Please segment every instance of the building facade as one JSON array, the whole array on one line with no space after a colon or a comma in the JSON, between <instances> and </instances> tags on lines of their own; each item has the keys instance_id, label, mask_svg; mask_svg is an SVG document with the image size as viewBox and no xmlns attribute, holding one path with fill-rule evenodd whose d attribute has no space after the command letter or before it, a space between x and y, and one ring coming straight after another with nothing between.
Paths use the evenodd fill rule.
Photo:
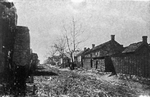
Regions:
<instances>
[{"instance_id":1,"label":"building facade","mask_svg":"<svg viewBox=\"0 0 150 97\"><path fill-rule=\"evenodd\" d=\"M86 69L92 69L90 68L98 69L103 72L105 71L106 72L113 72L114 70L114 69L110 56L118 53L121 53L123 49L123 45L119 44L116 40L115 42L115 35L111 35L111 40L108 41L95 47L93 44L93 48L86 53L84 59L83 64Z\"/></svg>"},{"instance_id":2,"label":"building facade","mask_svg":"<svg viewBox=\"0 0 150 97\"><path fill-rule=\"evenodd\" d=\"M90 50L89 48L84 48L84 50L79 53L75 56L75 62L78 68L79 66L79 68L84 66L83 65L84 54Z\"/></svg>"},{"instance_id":3,"label":"building facade","mask_svg":"<svg viewBox=\"0 0 150 97\"><path fill-rule=\"evenodd\" d=\"M140 42L131 44L125 48L123 52L122 53L111 57L111 58L113 62L113 64L117 73L121 73L126 74L139 76L144 77L150 77L150 48L147 42L147 36L142 36L143 40Z\"/></svg>"}]
</instances>

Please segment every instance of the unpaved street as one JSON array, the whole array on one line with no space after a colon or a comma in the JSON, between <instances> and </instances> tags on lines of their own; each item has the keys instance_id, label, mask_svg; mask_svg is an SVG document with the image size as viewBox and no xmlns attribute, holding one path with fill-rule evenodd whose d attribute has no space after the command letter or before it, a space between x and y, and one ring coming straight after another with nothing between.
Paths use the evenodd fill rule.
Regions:
<instances>
[{"instance_id":1,"label":"unpaved street","mask_svg":"<svg viewBox=\"0 0 150 97\"><path fill-rule=\"evenodd\" d=\"M134 83L127 81L120 80L115 76L108 77L108 74L96 73L91 71L79 70L75 70L71 71L68 69L61 69L47 66L46 68L47 71L51 71L56 73L59 75L47 76L35 76L34 79L35 84L37 87L36 93L38 97L138 97L141 95L147 95L148 92L144 92L147 91L143 89L144 86L141 88L135 85L141 85L138 83ZM146 94L143 94L144 93Z\"/></svg>"}]
</instances>

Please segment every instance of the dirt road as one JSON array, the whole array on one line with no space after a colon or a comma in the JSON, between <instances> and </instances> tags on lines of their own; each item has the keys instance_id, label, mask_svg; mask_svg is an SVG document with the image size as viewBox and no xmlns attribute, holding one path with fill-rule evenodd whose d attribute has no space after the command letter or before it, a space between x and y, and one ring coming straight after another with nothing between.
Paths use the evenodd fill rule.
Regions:
<instances>
[{"instance_id":1,"label":"dirt road","mask_svg":"<svg viewBox=\"0 0 150 97\"><path fill-rule=\"evenodd\" d=\"M49 71L57 73L59 75L51 76L35 76L34 81L34 82L37 87L37 91L36 92L38 97L140 97L140 95L148 95L146 94L141 94L143 93L141 89L138 89L138 91L136 86L136 88L129 85L134 83L123 81L116 78L118 77L115 76L109 77L108 74L97 74L89 71L79 70L75 70L71 71L68 69L62 69L54 67L46 66L45 69L46 67L45 71Z\"/></svg>"}]
</instances>

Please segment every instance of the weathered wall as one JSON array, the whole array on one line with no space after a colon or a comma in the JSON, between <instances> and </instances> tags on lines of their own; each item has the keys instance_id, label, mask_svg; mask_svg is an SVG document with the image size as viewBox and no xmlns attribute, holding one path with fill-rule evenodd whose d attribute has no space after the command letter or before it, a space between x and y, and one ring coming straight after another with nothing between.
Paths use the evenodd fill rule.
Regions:
<instances>
[{"instance_id":1,"label":"weathered wall","mask_svg":"<svg viewBox=\"0 0 150 97\"><path fill-rule=\"evenodd\" d=\"M12 38L13 33L13 29L15 25L16 27L17 21L17 19L16 8L15 8L13 3L8 2L0 1L0 72L3 72L6 66L7 58L6 60L7 56L9 50L10 51L11 46L13 37Z\"/></svg>"},{"instance_id":2,"label":"weathered wall","mask_svg":"<svg viewBox=\"0 0 150 97\"><path fill-rule=\"evenodd\" d=\"M95 59L97 60L93 60L93 68L100 70L102 72L106 71L105 70L105 60L103 59Z\"/></svg>"},{"instance_id":3,"label":"weathered wall","mask_svg":"<svg viewBox=\"0 0 150 97\"><path fill-rule=\"evenodd\" d=\"M4 55L1 51L0 56L0 73L4 71Z\"/></svg>"},{"instance_id":4,"label":"weathered wall","mask_svg":"<svg viewBox=\"0 0 150 97\"><path fill-rule=\"evenodd\" d=\"M4 71L3 70L2 67L3 63L2 65L3 61L3 60L2 57L3 59L2 48L2 20L1 15L2 17L3 8L1 4L0 5L0 72Z\"/></svg>"},{"instance_id":5,"label":"weathered wall","mask_svg":"<svg viewBox=\"0 0 150 97\"><path fill-rule=\"evenodd\" d=\"M113 64L117 73L122 73L127 74L140 76L145 77L150 77L150 55L146 54L148 55L139 55L129 54L131 55L126 55L118 57L113 57L111 58L113 62Z\"/></svg>"},{"instance_id":6,"label":"weathered wall","mask_svg":"<svg viewBox=\"0 0 150 97\"><path fill-rule=\"evenodd\" d=\"M91 59L89 58L85 58L87 59L83 59L83 68L87 69L91 69Z\"/></svg>"},{"instance_id":7,"label":"weathered wall","mask_svg":"<svg viewBox=\"0 0 150 97\"><path fill-rule=\"evenodd\" d=\"M30 42L29 29L27 27L21 26L17 26L16 29L16 33L14 46L13 61L14 61L16 65L22 65L23 66L28 65L28 64L30 57L29 58L30 52Z\"/></svg>"},{"instance_id":8,"label":"weathered wall","mask_svg":"<svg viewBox=\"0 0 150 97\"><path fill-rule=\"evenodd\" d=\"M93 47L93 50L86 55L87 58L93 58L97 60L93 60L92 64L91 68L89 68L90 67L89 63L90 65L91 63L89 59L85 64L83 63L85 65L89 64L88 65L88 67L89 69L93 68L98 69L100 69L103 73L104 71L109 72L113 70L111 67L113 67L112 64L110 64L111 62L110 61L112 60L108 60L109 62L106 62L104 58L107 56L109 56L117 53L121 53L122 49L123 51L123 46L118 43L112 38L113 39L103 44L99 45L99 47L96 47L95 51ZM106 69L106 65L107 63L111 65L108 65Z\"/></svg>"}]
</instances>

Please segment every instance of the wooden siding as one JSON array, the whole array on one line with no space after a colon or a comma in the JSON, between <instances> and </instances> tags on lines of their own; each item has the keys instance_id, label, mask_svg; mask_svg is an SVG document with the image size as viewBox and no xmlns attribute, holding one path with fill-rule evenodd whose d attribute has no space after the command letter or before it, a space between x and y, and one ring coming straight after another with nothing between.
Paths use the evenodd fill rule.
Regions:
<instances>
[{"instance_id":1,"label":"wooden siding","mask_svg":"<svg viewBox=\"0 0 150 97\"><path fill-rule=\"evenodd\" d=\"M139 55L131 54L129 55L128 55L117 57L113 57L111 58L113 62L114 68L115 66L116 73L122 73L126 74L135 75L142 77L150 77L150 55L147 54L138 56Z\"/></svg>"}]
</instances>

